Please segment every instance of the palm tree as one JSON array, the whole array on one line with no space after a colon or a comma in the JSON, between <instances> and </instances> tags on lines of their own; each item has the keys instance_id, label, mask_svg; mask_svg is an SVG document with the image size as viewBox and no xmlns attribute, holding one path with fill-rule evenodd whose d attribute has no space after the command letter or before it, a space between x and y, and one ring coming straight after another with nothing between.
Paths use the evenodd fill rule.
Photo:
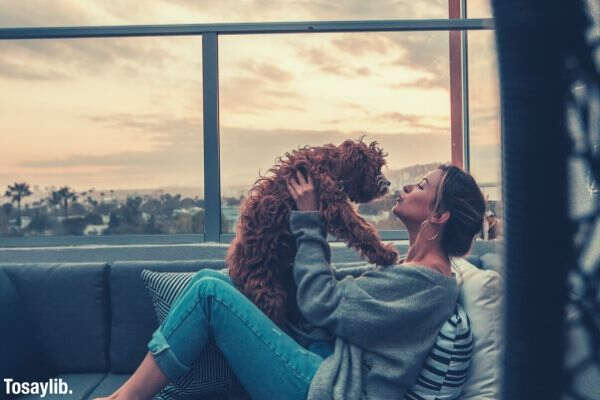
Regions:
<instances>
[{"instance_id":1,"label":"palm tree","mask_svg":"<svg viewBox=\"0 0 600 400\"><path fill-rule=\"evenodd\" d=\"M55 190L51 191L51 194L47 199L48 204L54 209L56 210L56 207L60 205L62 201L62 197L59 191L53 191Z\"/></svg>"},{"instance_id":2,"label":"palm tree","mask_svg":"<svg viewBox=\"0 0 600 400\"><path fill-rule=\"evenodd\" d=\"M59 189L58 192L60 196L63 203L63 207L66 220L68 217L68 203L70 199L71 203L77 200L77 194L71 190L68 186L66 186Z\"/></svg>"},{"instance_id":3,"label":"palm tree","mask_svg":"<svg viewBox=\"0 0 600 400\"><path fill-rule=\"evenodd\" d=\"M25 197L29 196L33 193L30 190L30 186L26 183L16 183L16 181L14 185L9 185L8 189L5 193L5 197L10 197L12 202L17 202L18 213L17 218L17 225L20 229L21 223L21 200Z\"/></svg>"},{"instance_id":4,"label":"palm tree","mask_svg":"<svg viewBox=\"0 0 600 400\"><path fill-rule=\"evenodd\" d=\"M85 199L92 208L92 212L95 211L95 210L98 205L99 204L97 200L90 196L89 196Z\"/></svg>"}]
</instances>

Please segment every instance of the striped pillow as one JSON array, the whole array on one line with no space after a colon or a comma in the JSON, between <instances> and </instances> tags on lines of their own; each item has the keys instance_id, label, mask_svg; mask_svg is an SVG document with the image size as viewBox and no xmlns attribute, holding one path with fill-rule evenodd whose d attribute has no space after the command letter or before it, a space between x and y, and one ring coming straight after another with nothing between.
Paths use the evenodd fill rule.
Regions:
<instances>
[{"instance_id":1,"label":"striped pillow","mask_svg":"<svg viewBox=\"0 0 600 400\"><path fill-rule=\"evenodd\" d=\"M226 360L212 339L205 349L193 363L190 372L163 388L161 392L154 396L153 400L173 400L207 398L216 399L226 399L228 393L233 393L241 390L241 386L238 382L233 372L228 365ZM159 325L163 322L173 304L186 289L195 272L157 272L144 269L141 273L141 277L151 297Z\"/></svg>"},{"instance_id":2,"label":"striped pillow","mask_svg":"<svg viewBox=\"0 0 600 400\"><path fill-rule=\"evenodd\" d=\"M405 393L405 400L445 400L458 399L467 380L467 374L471 361L473 349L473 340L469 318L461 305L457 303L454 313L442 326L435 343L426 360L423 368L414 386Z\"/></svg>"}]
</instances>

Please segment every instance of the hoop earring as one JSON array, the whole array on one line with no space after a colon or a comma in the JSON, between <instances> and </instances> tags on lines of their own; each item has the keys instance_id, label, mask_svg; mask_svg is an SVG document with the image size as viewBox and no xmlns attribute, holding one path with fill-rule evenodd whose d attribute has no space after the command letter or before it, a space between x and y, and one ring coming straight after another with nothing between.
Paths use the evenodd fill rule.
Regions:
<instances>
[{"instance_id":1,"label":"hoop earring","mask_svg":"<svg viewBox=\"0 0 600 400\"><path fill-rule=\"evenodd\" d=\"M426 240L431 241L437 239L437 238L439 235L440 231L438 231L435 235L428 239ZM428 220L426 220L421 223L422 228L427 224L431 225L431 222Z\"/></svg>"},{"instance_id":2,"label":"hoop earring","mask_svg":"<svg viewBox=\"0 0 600 400\"><path fill-rule=\"evenodd\" d=\"M438 238L440 232L438 231L434 236L428 239L430 241L437 239L437 236Z\"/></svg>"}]
</instances>

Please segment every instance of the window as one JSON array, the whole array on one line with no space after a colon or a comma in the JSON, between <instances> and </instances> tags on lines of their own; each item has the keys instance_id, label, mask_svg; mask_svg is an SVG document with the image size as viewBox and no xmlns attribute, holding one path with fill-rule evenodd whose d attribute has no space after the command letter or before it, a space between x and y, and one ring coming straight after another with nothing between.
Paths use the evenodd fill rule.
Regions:
<instances>
[{"instance_id":1,"label":"window","mask_svg":"<svg viewBox=\"0 0 600 400\"><path fill-rule=\"evenodd\" d=\"M403 32L398 33L362 33L250 36L224 36L219 39L220 129L221 182L223 219L221 228L225 232L234 232L240 202L256 179L273 165L276 158L300 146L308 145L339 144L347 138L357 138L364 134L367 142L377 140L388 154L385 174L392 183L390 195L359 207L359 212L382 230L404 228L390 212L396 197L392 194L407 183L412 183L425 172L423 164L435 165L450 161L448 32Z\"/></svg>"},{"instance_id":2,"label":"window","mask_svg":"<svg viewBox=\"0 0 600 400\"><path fill-rule=\"evenodd\" d=\"M139 233L201 233L203 229L203 160L201 42L200 37L162 38L87 39L2 41L0 56L0 82L4 95L0 97L0 111L3 148L12 150L2 153L0 181L3 187L0 214L0 233L12 235L63 235Z\"/></svg>"},{"instance_id":3,"label":"window","mask_svg":"<svg viewBox=\"0 0 600 400\"><path fill-rule=\"evenodd\" d=\"M482 236L486 239L496 239L502 235L502 229L501 158L501 148L500 143L501 135L498 73L494 31L473 31L468 33L469 110L470 170L480 184L487 201L486 217Z\"/></svg>"},{"instance_id":4,"label":"window","mask_svg":"<svg viewBox=\"0 0 600 400\"><path fill-rule=\"evenodd\" d=\"M390 196L359 206L359 212L385 233L385 239L397 239L402 226L389 214L397 191L441 162L449 162L458 148L456 123L451 130L450 64L448 31L439 30L439 21L421 21L417 32L412 18L448 18L448 1L438 0L432 3L363 3L341 6L312 3L273 3L271 7L258 7L253 3L218 8L175 1L122 12L119 5L75 5L57 2L55 13L42 12L27 2L0 17L0 25L39 26L82 26L120 24L122 38L83 39L77 32L75 38L1 41L0 80L10 95L0 99L1 125L15 136L4 135L5 146L16 150L2 160L1 180L7 191L0 214L0 234L206 233L206 241L228 241L234 231L239 205L252 183L284 153L304 145L337 144L349 137L378 141L388 153L386 175L392 183ZM284 23L277 28L286 30L285 21L343 21L398 20L398 32L368 32L288 34L226 34L211 26L194 26L190 37L165 37L181 26L127 27L122 24L188 23L196 16L195 22L247 22L252 29L268 31L272 21ZM471 169L480 182L496 184L500 181L491 176L494 162L499 176L499 157L490 160L489 153L499 155L499 142L489 127L499 106L477 98L486 95L488 82L475 73L470 86ZM480 63L490 62L494 55L488 48L471 52L469 66L477 72ZM203 94L202 69L218 74L218 94L210 84ZM469 31L476 47L477 37L492 36L489 31ZM207 63L202 64L202 34L207 40ZM207 128L204 133L202 109L205 97L207 106ZM127 37L141 32L150 38ZM73 229L62 226L75 220ZM208 179L204 183L204 157ZM484 92L473 93L481 83Z\"/></svg>"}]
</instances>

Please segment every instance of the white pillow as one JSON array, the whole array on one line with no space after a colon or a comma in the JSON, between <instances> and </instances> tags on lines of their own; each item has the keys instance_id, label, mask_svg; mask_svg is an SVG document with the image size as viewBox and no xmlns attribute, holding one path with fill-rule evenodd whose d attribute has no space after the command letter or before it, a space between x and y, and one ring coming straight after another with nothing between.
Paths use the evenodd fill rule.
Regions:
<instances>
[{"instance_id":1,"label":"white pillow","mask_svg":"<svg viewBox=\"0 0 600 400\"><path fill-rule=\"evenodd\" d=\"M500 398L501 362L501 354L503 350L502 329L503 301L503 279L496 271L480 269L471 264L463 258L454 258L452 262L457 281L461 287L459 301L463 306L469 317L474 341L473 355L462 397L463 400L495 400Z\"/></svg>"}]
</instances>

